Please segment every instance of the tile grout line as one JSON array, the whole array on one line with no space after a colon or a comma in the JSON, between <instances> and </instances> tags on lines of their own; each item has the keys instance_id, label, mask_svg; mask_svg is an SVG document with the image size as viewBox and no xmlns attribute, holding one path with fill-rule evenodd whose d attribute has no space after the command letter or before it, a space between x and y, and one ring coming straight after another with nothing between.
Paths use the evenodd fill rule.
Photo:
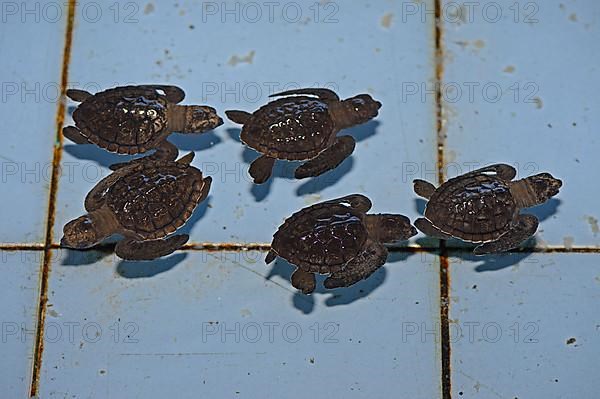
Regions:
<instances>
[{"instance_id":1,"label":"tile grout line","mask_svg":"<svg viewBox=\"0 0 600 399\"><path fill-rule=\"evenodd\" d=\"M209 252L219 252L268 251L271 247L271 243L232 243L210 242L192 242L183 246L180 251L200 252L204 251ZM518 248L505 252L504 255L515 254L534 254L536 253L547 254L557 253L562 254L596 254L600 253L600 246L573 246L568 248L561 246L544 246L546 247L522 248ZM0 243L0 251L12 252L17 251L44 251L48 248L46 244L36 243L26 243L4 244ZM440 246L428 246L410 245L403 247L388 247L388 252L416 253L439 252ZM472 254L472 247L455 247L449 246L445 243L444 247L446 255L451 253L460 254ZM79 250L82 251L99 251L112 250L115 244L101 244L87 250ZM54 243L50 245L50 250L71 250L61 247L59 243Z\"/></svg>"},{"instance_id":2,"label":"tile grout line","mask_svg":"<svg viewBox=\"0 0 600 399\"><path fill-rule=\"evenodd\" d=\"M58 190L59 170L62 154L62 130L66 105L65 94L68 82L68 71L70 60L76 1L69 0L65 32L65 39L63 51L60 88L61 94L56 113L56 139L53 150L52 176L51 180L47 215L46 236L43 261L40 279L40 296L38 309L32 375L30 391L30 396L34 397L38 394L44 345L44 330L50 268L52 253L53 229L56 206L56 198Z\"/></svg>"},{"instance_id":3,"label":"tile grout line","mask_svg":"<svg viewBox=\"0 0 600 399\"><path fill-rule=\"evenodd\" d=\"M445 241L441 240L439 244L440 274L439 272L440 292L440 305L441 367L441 377L442 399L451 399L452 395L451 390L451 357L450 334L449 315L450 297L450 276L448 250ZM445 180L444 171L445 161L444 157L445 143L443 102L441 88L443 80L444 70L443 34L442 7L442 0L434 0L435 17L434 21L435 37L435 52L434 56L435 62L436 104L437 161L438 175L438 185L441 185Z\"/></svg>"}]
</instances>

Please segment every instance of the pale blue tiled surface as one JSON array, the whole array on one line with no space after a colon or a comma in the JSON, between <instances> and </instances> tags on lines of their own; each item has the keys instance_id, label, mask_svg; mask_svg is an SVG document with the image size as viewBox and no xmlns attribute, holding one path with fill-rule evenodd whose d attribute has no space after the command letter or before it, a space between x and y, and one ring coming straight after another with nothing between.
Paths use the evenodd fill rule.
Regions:
<instances>
[{"instance_id":1,"label":"pale blue tiled surface","mask_svg":"<svg viewBox=\"0 0 600 399\"><path fill-rule=\"evenodd\" d=\"M453 397L480 398L516 398L538 397L551 398L592 398L597 396L600 384L593 376L600 350L598 343L600 324L597 301L600 290L600 274L596 254L521 254L498 257L498 262L485 264L472 258L451 258L452 285L450 307L450 318L452 322L452 361Z\"/></svg>"},{"instance_id":2,"label":"pale blue tiled surface","mask_svg":"<svg viewBox=\"0 0 600 399\"><path fill-rule=\"evenodd\" d=\"M351 397L440 397L439 302L437 255L391 255L385 268L352 289L303 297L290 288L287 266L266 267L262 260L264 253L178 253L162 261L140 264L122 263L111 255L53 251L39 397L163 397L185 386L184 397L274 396L333 397L339 393ZM339 9L321 6L318 24L310 5L300 6L311 21L287 23L281 15L254 23L203 13L203 2L159 3L123 3L116 9L90 2L78 2L68 86L86 88L93 92L116 85L150 82L180 84L187 92L186 104L206 103L222 112L234 108L252 111L266 102L269 92L297 85L330 85L345 97L367 91L384 103L378 122L350 132L360 139L353 157L333 173L311 182L287 179L292 169L279 168L270 186L253 190L245 171L255 155L236 141L236 126L228 122L210 135L171 138L184 151L196 150L195 164L215 180L211 195L186 228L195 242L269 242L272 232L287 215L308 204L352 192L364 192L373 199L375 212L398 211L414 219L424 205L412 193L411 180L416 177L436 180L436 132L433 87L433 2L338 2ZM594 181L598 100L595 95L599 6L593 1L539 3L539 12L520 3L519 24L513 21L515 10L503 8L504 20L488 24L479 5L473 18L454 25L451 7L444 26L445 66L446 172L451 177L475 163L507 162L517 164L521 176L547 170L566 181L558 201L534 212L545 217L538 235L538 245L598 246ZM504 336L496 343L458 339L451 344L452 397L593 397L597 389L592 361L598 357L597 320L598 272L594 254L522 254L451 260L451 327L465 322L500 323ZM3 167L0 243L42 243L46 213L56 106L49 87L59 81L65 20L53 23L0 24L5 82L50 84L39 100L9 94L0 111L5 121ZM3 252L3 323L25 322L25 343L7 337L0 389L11 397L25 397L30 385L35 323L42 252ZM89 146L76 146L66 140L63 153L54 238L58 240L65 222L83 213L83 197L120 157ZM263 339L256 343L210 335L202 342L202 322L219 321L219 327L262 325ZM266 323L298 323L304 336L293 344L280 335L268 343ZM498 84L505 91L501 102L488 102L479 89L470 102L466 84ZM338 343L313 342L311 326L336 322ZM14 176L6 167L13 161L41 166L22 183L22 165ZM539 343L523 344L530 322L537 323ZM252 63L228 64L233 55L243 57L254 51ZM541 103L524 102L532 82ZM509 334L517 321L521 340L516 345ZM459 101L450 101L457 83L463 89ZM322 21L333 10L338 23ZM385 15L392 18L390 27L381 26ZM420 244L436 245L420 236Z\"/></svg>"},{"instance_id":3,"label":"pale blue tiled surface","mask_svg":"<svg viewBox=\"0 0 600 399\"><path fill-rule=\"evenodd\" d=\"M1 322L0 361L0 385L3 397L10 398L23 398L28 395L31 383L37 314L39 299L39 268L42 262L42 252L14 251L0 251L0 270L3 277L0 281L0 300L3 304Z\"/></svg>"},{"instance_id":4,"label":"pale blue tiled surface","mask_svg":"<svg viewBox=\"0 0 600 399\"><path fill-rule=\"evenodd\" d=\"M542 218L537 246L561 246L568 242L578 246L599 246L600 238L597 229L599 185L591 183L590 173L600 169L598 133L600 100L597 94L599 74L600 53L595 51L600 33L600 3L593 1L566 2L553 0L541 2L512 3L501 6L496 2L480 2L471 14L465 9L464 22L454 23L452 7L448 8L444 33L446 60L444 75L444 97L446 101L447 137L446 157L448 175L465 172L469 166L500 162L508 163L518 167L518 178L546 171L563 180L565 184L556 200L532 211ZM501 10L503 16L498 22L494 22L496 9Z\"/></svg>"},{"instance_id":5,"label":"pale blue tiled surface","mask_svg":"<svg viewBox=\"0 0 600 399\"><path fill-rule=\"evenodd\" d=\"M274 269L263 264L264 252L210 253L198 252L178 253L159 263L148 265L121 262L111 255L102 259L98 254L57 251L49 286L49 301L56 316L48 320L59 324L76 323L74 341L62 340L45 345L40 395L45 398L66 394L70 397L167 397L175 391L180 398L213 397L317 397L388 398L389 392L402 392L408 397L439 398L439 347L433 339L422 341L414 334L401 339L406 324L437 327L439 315L437 261L435 256L395 256L369 280L352 288L309 297L296 294L287 279L290 274L289 265L277 264ZM84 306L72 298L86 298Z\"/></svg>"},{"instance_id":6,"label":"pale blue tiled surface","mask_svg":"<svg viewBox=\"0 0 600 399\"><path fill-rule=\"evenodd\" d=\"M46 20L35 14L12 14L11 6L21 9L17 2L4 2L2 8L0 31L0 46L2 53L0 60L0 73L2 77L0 92L0 119L2 123L2 143L0 151L0 184L2 195L2 203L0 207L0 219L7 228L0 229L0 243L44 243L45 237L48 190L52 173L52 158L56 132L55 116L60 89L60 78L65 25L64 18L58 18L58 14L48 14Z\"/></svg>"},{"instance_id":7,"label":"pale blue tiled surface","mask_svg":"<svg viewBox=\"0 0 600 399\"><path fill-rule=\"evenodd\" d=\"M368 193L374 202L374 212L401 212L413 218L418 215L412 196L411 171L420 164L436 165L434 103L404 103L397 87L402 79L424 81L433 78L432 26L416 20L402 23L400 3L336 3L334 8L311 5L301 6L307 18L312 14L310 22L290 23L288 18L276 13L271 23L267 13L256 23L249 22L250 10L244 9L240 24L230 16L221 23L221 13L214 15L199 3L182 3L177 7L155 3L153 11L137 15L137 22L116 24L109 17L92 24L80 20L75 29L69 80L93 92L117 84L158 82L181 85L187 91L186 104L211 104L223 115L228 108L253 111L268 101L267 97L274 92L301 86L325 86L335 88L342 98L368 92L384 104L378 119L351 131L359 141L353 156L334 171L313 180L290 180L295 164L278 164L273 180L262 186L253 186L247 173L249 163L258 155L238 142L239 126L229 122L208 135L171 137L182 151L198 150L194 164L214 179L208 203L190 225L192 240L196 242L270 242L273 232L287 216L308 204L357 192ZM63 162L77 163L74 182L61 180L55 228L59 230L67 221L83 212L82 199L97 180L84 178L85 171L107 173L105 166L117 159L91 146L77 147L66 140ZM233 56L243 57L254 51L252 63L242 63L232 66L229 62ZM389 28L381 26L381 20L388 12L397 15ZM314 12L321 10L316 22ZM332 11L336 17L325 18Z\"/></svg>"}]
</instances>

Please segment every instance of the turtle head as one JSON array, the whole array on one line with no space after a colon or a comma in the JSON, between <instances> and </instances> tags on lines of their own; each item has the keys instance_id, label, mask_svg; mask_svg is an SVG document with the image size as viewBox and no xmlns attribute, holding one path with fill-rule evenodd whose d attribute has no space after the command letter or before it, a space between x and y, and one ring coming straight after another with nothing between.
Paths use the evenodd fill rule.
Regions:
<instances>
[{"instance_id":1,"label":"turtle head","mask_svg":"<svg viewBox=\"0 0 600 399\"><path fill-rule=\"evenodd\" d=\"M183 110L184 122L181 131L185 133L202 133L214 129L223 124L222 118L218 116L216 111L214 108L207 106L194 106L182 106Z\"/></svg>"},{"instance_id":2,"label":"turtle head","mask_svg":"<svg viewBox=\"0 0 600 399\"><path fill-rule=\"evenodd\" d=\"M63 232L64 234L61 240L61 246L69 248L80 249L90 248L104 239L108 234L103 234L102 229L98 229L98 224L91 215L87 214L71 221L64 226Z\"/></svg>"},{"instance_id":3,"label":"turtle head","mask_svg":"<svg viewBox=\"0 0 600 399\"><path fill-rule=\"evenodd\" d=\"M364 123L374 118L378 115L378 112L382 105L379 101L374 100L369 94L361 94L342 101L342 114L340 119L340 128L349 127Z\"/></svg>"},{"instance_id":4,"label":"turtle head","mask_svg":"<svg viewBox=\"0 0 600 399\"><path fill-rule=\"evenodd\" d=\"M403 215L387 214L377 214L375 215L367 215L366 222L369 234L378 241L382 243L392 243L409 239L411 237L416 235L417 231L411 224L409 219Z\"/></svg>"},{"instance_id":5,"label":"turtle head","mask_svg":"<svg viewBox=\"0 0 600 399\"><path fill-rule=\"evenodd\" d=\"M528 177L525 179L528 183L531 190L535 195L535 205L541 204L545 202L552 197L558 194L559 190L562 185L562 181L553 177L550 173L541 173L536 175Z\"/></svg>"}]
</instances>

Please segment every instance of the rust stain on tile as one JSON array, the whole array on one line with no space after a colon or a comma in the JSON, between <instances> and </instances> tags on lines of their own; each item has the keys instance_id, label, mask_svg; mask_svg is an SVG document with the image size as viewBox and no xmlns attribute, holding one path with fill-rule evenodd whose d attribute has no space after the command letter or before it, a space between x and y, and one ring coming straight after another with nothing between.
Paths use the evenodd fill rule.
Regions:
<instances>
[{"instance_id":1,"label":"rust stain on tile","mask_svg":"<svg viewBox=\"0 0 600 399\"><path fill-rule=\"evenodd\" d=\"M48 206L46 236L44 252L44 258L41 270L40 283L40 300L38 308L35 345L34 350L32 379L30 391L30 396L36 396L39 388L44 342L44 330L46 314L46 306L48 298L48 284L52 254L53 230L56 208L56 201L60 171L60 164L62 153L62 130L66 108L65 94L68 84L68 69L70 61L76 2L75 0L69 0L62 60L61 77L61 94L56 113L56 140L53 152L53 162Z\"/></svg>"},{"instance_id":2,"label":"rust stain on tile","mask_svg":"<svg viewBox=\"0 0 600 399\"><path fill-rule=\"evenodd\" d=\"M389 29L391 27L394 16L394 13L390 12L388 12L381 18L380 25L385 28Z\"/></svg>"}]
</instances>

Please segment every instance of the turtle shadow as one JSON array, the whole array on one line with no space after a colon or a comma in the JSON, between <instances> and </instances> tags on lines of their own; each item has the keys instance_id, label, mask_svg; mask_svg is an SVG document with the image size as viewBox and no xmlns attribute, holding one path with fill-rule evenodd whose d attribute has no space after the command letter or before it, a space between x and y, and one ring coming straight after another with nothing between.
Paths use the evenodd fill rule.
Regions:
<instances>
[{"instance_id":1,"label":"turtle shadow","mask_svg":"<svg viewBox=\"0 0 600 399\"><path fill-rule=\"evenodd\" d=\"M151 261L131 261L121 260L116 267L116 271L121 277L129 279L146 278L150 278L173 269L175 267L186 259L188 255L187 253L177 253L167 257L153 260Z\"/></svg>"},{"instance_id":2,"label":"turtle shadow","mask_svg":"<svg viewBox=\"0 0 600 399\"><path fill-rule=\"evenodd\" d=\"M345 135L349 135L353 137L357 142L361 142L377 134L377 128L382 124L377 120L371 120L366 123L342 130L337 136Z\"/></svg>"},{"instance_id":3,"label":"turtle shadow","mask_svg":"<svg viewBox=\"0 0 600 399\"><path fill-rule=\"evenodd\" d=\"M222 139L216 135L215 130L212 130L208 132L197 134L192 133L188 134L178 133L171 134L169 137L169 141L182 151L202 151L213 147L221 143Z\"/></svg>"},{"instance_id":4,"label":"turtle shadow","mask_svg":"<svg viewBox=\"0 0 600 399\"><path fill-rule=\"evenodd\" d=\"M532 256L533 252L511 252L492 254L481 256L476 255L470 252L452 252L448 255L455 260L450 259L450 263L455 265L456 267L460 267L460 262L464 262L475 263L474 270L479 273L499 271L511 267L515 266L524 261L526 262L533 263L532 261L526 261L526 259ZM457 266L456 263L457 258L459 263Z\"/></svg>"},{"instance_id":5,"label":"turtle shadow","mask_svg":"<svg viewBox=\"0 0 600 399\"><path fill-rule=\"evenodd\" d=\"M414 254L407 252L390 252L386 264L380 268L365 280L362 280L349 287L344 287L332 289L326 289L324 286L324 281L328 276L316 274L316 288L310 295L306 295L291 286L291 277L296 267L285 260L281 258L277 258L274 264L266 277L268 279L276 275L284 279L289 282L291 288L294 292L292 299L293 306L304 314L311 314L315 309L315 297L319 294L328 296L324 302L327 307L331 307L348 305L360 299L368 296L384 283L387 277L388 272L387 268L393 263L404 261Z\"/></svg>"},{"instance_id":6,"label":"turtle shadow","mask_svg":"<svg viewBox=\"0 0 600 399\"><path fill-rule=\"evenodd\" d=\"M108 263L115 264L118 260L114 254L115 243L110 244L102 244L93 248L81 250L66 248L61 248L55 253L58 253L58 258L54 257L55 262L58 260L61 266L85 266L94 264L100 261L109 261L108 257L115 257Z\"/></svg>"},{"instance_id":7,"label":"turtle shadow","mask_svg":"<svg viewBox=\"0 0 600 399\"><path fill-rule=\"evenodd\" d=\"M354 157L350 156L334 169L323 174L312 178L302 185L296 190L296 194L299 196L318 193L338 183L344 176L350 172L354 164Z\"/></svg>"},{"instance_id":8,"label":"turtle shadow","mask_svg":"<svg viewBox=\"0 0 600 399\"><path fill-rule=\"evenodd\" d=\"M135 157L125 155L121 155L109 152L93 144L68 144L63 147L64 151L73 157L81 160L92 161L104 167L108 168L112 165L118 163L127 162Z\"/></svg>"},{"instance_id":9,"label":"turtle shadow","mask_svg":"<svg viewBox=\"0 0 600 399\"><path fill-rule=\"evenodd\" d=\"M541 222L553 216L558 212L558 208L561 206L562 202L560 199L552 198L544 203L534 207L526 209L523 213L532 214L537 217L540 222Z\"/></svg>"}]
</instances>

